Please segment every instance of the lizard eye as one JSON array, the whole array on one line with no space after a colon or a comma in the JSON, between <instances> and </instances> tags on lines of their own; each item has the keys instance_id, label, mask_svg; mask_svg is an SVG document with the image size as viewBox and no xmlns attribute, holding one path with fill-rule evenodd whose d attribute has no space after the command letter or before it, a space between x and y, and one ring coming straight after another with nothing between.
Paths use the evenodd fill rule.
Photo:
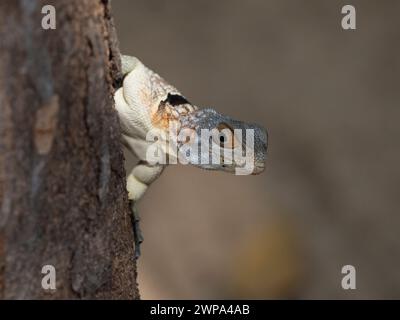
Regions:
<instances>
[{"instance_id":1,"label":"lizard eye","mask_svg":"<svg viewBox=\"0 0 400 320\"><path fill-rule=\"evenodd\" d=\"M230 126L225 123L219 123L217 127L217 128L219 132L218 136L213 139L215 143L219 145L221 148L225 148L232 149L236 147L237 143L234 135L234 131Z\"/></svg>"}]
</instances>

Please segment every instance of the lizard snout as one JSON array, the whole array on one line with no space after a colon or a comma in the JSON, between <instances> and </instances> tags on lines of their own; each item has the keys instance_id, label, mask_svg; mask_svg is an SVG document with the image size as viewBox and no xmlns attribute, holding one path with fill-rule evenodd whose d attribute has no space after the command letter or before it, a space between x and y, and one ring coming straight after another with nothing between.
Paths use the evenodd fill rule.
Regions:
<instances>
[{"instance_id":1,"label":"lizard snout","mask_svg":"<svg viewBox=\"0 0 400 320\"><path fill-rule=\"evenodd\" d=\"M255 175L262 173L265 170L267 157L268 141L268 132L264 128L257 126L255 130L255 147L254 151L255 155L255 165L254 170L252 174Z\"/></svg>"}]
</instances>

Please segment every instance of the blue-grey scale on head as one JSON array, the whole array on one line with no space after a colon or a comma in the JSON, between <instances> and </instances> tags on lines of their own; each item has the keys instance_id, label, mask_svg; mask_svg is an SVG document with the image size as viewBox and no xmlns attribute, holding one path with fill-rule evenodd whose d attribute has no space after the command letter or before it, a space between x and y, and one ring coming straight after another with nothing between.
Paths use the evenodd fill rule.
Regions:
<instances>
[{"instance_id":1,"label":"blue-grey scale on head","mask_svg":"<svg viewBox=\"0 0 400 320\"><path fill-rule=\"evenodd\" d=\"M222 159L225 152L237 149L240 152L246 154L246 150L252 152L253 169L251 174L258 174L264 171L266 159L268 143L268 138L267 131L258 125L233 119L210 108L197 110L182 116L181 119L181 128L187 128L193 130L196 134L195 136L201 150L201 145L209 143L208 154L203 155L199 153L197 162L194 158L192 164L203 169L225 171L225 172L236 173L236 169L244 164L236 162L234 156L228 164ZM216 150L221 157L221 161L215 163L201 164L201 158L205 156L208 159L212 159L212 153ZM212 137L209 141L209 136L201 134L205 129L209 131L216 130L220 133L217 137ZM247 139L246 134L252 134L251 145L246 145Z\"/></svg>"}]
</instances>

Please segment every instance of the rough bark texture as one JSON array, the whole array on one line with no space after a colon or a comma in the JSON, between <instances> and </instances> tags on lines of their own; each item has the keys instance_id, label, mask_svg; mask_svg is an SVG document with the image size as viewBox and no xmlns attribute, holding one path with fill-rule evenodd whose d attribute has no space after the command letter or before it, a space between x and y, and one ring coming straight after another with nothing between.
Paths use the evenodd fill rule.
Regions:
<instances>
[{"instance_id":1,"label":"rough bark texture","mask_svg":"<svg viewBox=\"0 0 400 320\"><path fill-rule=\"evenodd\" d=\"M135 264L133 260L133 237L125 187L125 174L121 149L118 119L114 110L112 96L118 81L120 64L116 39L108 0L58 0L50 1L28 0L1 0L0 5L0 204L0 298L138 298ZM41 9L47 3L57 8L57 30L42 30L41 23L43 16ZM49 291L42 289L42 267L48 264L55 266L57 290Z\"/></svg>"}]
</instances>

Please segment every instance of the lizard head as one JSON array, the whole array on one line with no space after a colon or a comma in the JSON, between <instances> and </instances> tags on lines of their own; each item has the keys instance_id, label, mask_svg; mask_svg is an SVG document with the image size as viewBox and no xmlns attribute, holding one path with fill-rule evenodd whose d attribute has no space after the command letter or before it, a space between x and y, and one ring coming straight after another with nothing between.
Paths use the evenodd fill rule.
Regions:
<instances>
[{"instance_id":1,"label":"lizard head","mask_svg":"<svg viewBox=\"0 0 400 320\"><path fill-rule=\"evenodd\" d=\"M191 140L191 145L197 146L198 153L191 153L187 155L191 164L204 169L224 171L239 174L258 174L264 171L267 151L268 141L267 131L258 125L239 121L223 115L212 109L202 109L190 113L183 117L181 124L181 132L187 131L185 142ZM180 152L186 152L181 139L179 144Z\"/></svg>"}]
</instances>

